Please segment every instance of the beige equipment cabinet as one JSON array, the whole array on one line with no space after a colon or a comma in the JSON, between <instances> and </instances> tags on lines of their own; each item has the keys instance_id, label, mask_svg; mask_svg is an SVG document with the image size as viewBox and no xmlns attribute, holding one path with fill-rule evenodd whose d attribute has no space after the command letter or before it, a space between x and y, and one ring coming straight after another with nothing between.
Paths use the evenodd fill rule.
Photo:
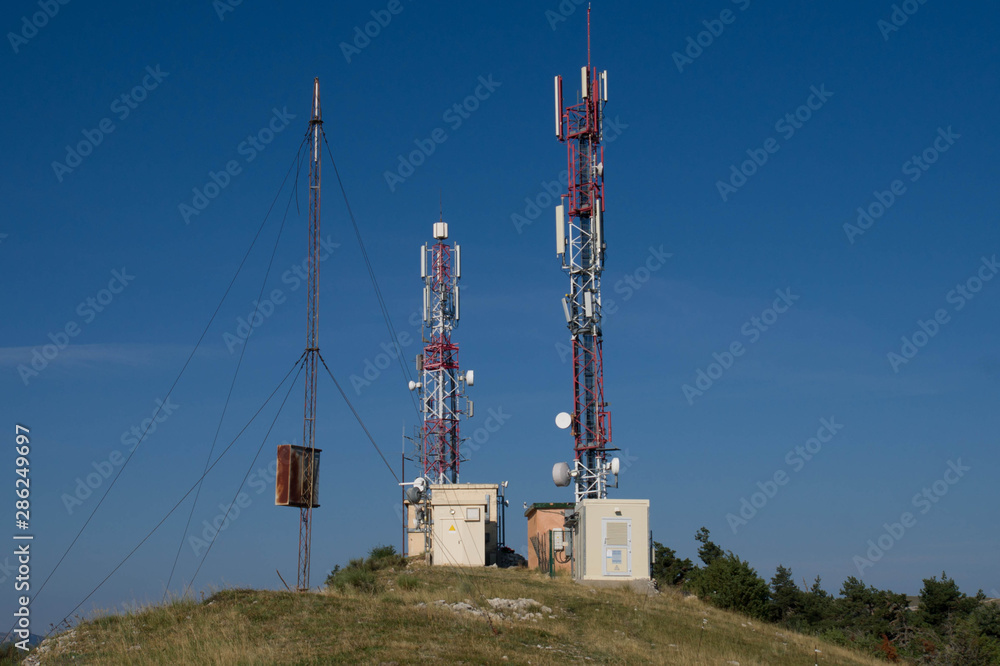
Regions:
<instances>
[{"instance_id":1,"label":"beige equipment cabinet","mask_svg":"<svg viewBox=\"0 0 1000 666\"><path fill-rule=\"evenodd\" d=\"M484 566L496 563L496 550L497 528L496 515L498 484L444 484L430 486L430 506L433 523L431 545L431 565L460 566Z\"/></svg>"},{"instance_id":2,"label":"beige equipment cabinet","mask_svg":"<svg viewBox=\"0 0 1000 666\"><path fill-rule=\"evenodd\" d=\"M597 499L586 499L576 504L576 521L573 530L573 576L576 581L603 581L607 582L641 580L650 579L649 500Z\"/></svg>"}]
</instances>

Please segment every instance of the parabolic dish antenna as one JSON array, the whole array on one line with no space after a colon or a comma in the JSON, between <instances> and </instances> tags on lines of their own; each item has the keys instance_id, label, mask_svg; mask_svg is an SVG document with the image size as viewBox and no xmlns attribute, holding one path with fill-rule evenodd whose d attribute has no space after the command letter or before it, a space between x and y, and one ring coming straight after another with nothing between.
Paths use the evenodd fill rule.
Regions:
<instances>
[{"instance_id":1,"label":"parabolic dish antenna","mask_svg":"<svg viewBox=\"0 0 1000 666\"><path fill-rule=\"evenodd\" d=\"M568 464L564 462L554 464L552 471L553 480L556 486L564 487L570 484L571 476Z\"/></svg>"}]
</instances>

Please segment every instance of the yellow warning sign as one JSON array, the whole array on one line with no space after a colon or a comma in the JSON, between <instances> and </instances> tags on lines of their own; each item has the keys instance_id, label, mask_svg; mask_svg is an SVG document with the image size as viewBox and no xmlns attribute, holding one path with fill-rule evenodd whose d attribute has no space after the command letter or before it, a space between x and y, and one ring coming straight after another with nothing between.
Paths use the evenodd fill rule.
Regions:
<instances>
[{"instance_id":1,"label":"yellow warning sign","mask_svg":"<svg viewBox=\"0 0 1000 666\"><path fill-rule=\"evenodd\" d=\"M452 532L456 531L456 529L455 525L451 525L448 531Z\"/></svg>"}]
</instances>

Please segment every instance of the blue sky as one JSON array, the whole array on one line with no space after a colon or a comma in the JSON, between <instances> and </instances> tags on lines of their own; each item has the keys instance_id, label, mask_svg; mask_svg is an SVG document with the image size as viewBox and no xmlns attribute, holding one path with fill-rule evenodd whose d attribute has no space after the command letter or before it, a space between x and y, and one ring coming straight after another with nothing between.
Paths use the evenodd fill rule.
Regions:
<instances>
[{"instance_id":1,"label":"blue sky","mask_svg":"<svg viewBox=\"0 0 1000 666\"><path fill-rule=\"evenodd\" d=\"M890 3L715 2L594 4L593 62L610 78L606 162L608 260L604 294L617 302L605 325L605 373L616 444L628 454L617 497L650 498L653 537L693 559L700 525L769 578L779 562L835 591L847 575L912 595L922 579L946 570L969 593L1000 588L996 506L999 285L990 262L996 256L998 57L993 3ZM421 303L417 247L429 239L441 196L453 238L463 246L463 320L456 334L464 367L476 369L474 435L494 409L504 424L469 455L462 480L511 483L508 543L526 553L522 502L566 501L572 491L551 486L551 463L572 457L572 440L552 422L571 402L571 367L558 353L568 336L559 301L568 286L554 252L550 190L565 166L565 149L552 135L552 76L572 82L586 58L585 11L574 3L349 3L276 10L262 5L69 3L38 19L39 3L18 0L2 9L5 108L0 261L4 287L0 384L11 441L15 422L31 427L32 582L48 575L111 481L81 500L77 482L121 465L131 430L153 415L211 316L292 163L306 129L313 76L322 82L325 128L395 325L410 336L406 364L419 350L410 316ZM225 339L253 309L287 202L286 189L208 335L172 394L169 414L148 437L34 606L36 632L74 607L189 489L204 466L239 354ZM371 385L353 384L389 341L331 169L326 169L322 230L333 250L323 265L320 332L322 352L392 462L416 416L399 367L369 370ZM278 587L275 569L294 579L298 513L273 506L267 469L278 443L301 440L301 377L267 439L272 404L208 476L192 522L200 531L233 497L249 468L248 503L221 535L195 582L196 589L225 584ZM379 542L399 544L398 488L326 376L319 379L323 498L314 526L313 580ZM228 444L303 351L304 290L292 276L307 251L304 188L281 235L266 291L280 290L281 301L250 339L216 451ZM160 599L190 507L190 498L81 610ZM385 177L437 131L445 140L399 183ZM70 326L75 335L35 376L18 371ZM172 588L191 578L200 559L185 542ZM197 215L183 214L214 175L221 187ZM374 17L386 23L368 43L345 49ZM451 110L479 89L478 108L462 117ZM6 576L3 609L14 608L13 578ZM858 227L859 207L874 215Z\"/></svg>"}]
</instances>

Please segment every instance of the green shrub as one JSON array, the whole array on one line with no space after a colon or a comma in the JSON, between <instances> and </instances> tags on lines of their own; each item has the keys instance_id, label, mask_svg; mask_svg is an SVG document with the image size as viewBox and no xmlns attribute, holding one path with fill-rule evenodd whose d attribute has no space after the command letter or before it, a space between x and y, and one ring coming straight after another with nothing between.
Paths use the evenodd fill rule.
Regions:
<instances>
[{"instance_id":1,"label":"green shrub","mask_svg":"<svg viewBox=\"0 0 1000 666\"><path fill-rule=\"evenodd\" d=\"M375 571L397 567L406 568L406 559L397 553L393 546L379 546L371 549L367 558L355 558L350 560L347 566L342 569L339 565L335 567L326 580L327 587L338 590L353 589L372 594L378 591L379 585Z\"/></svg>"},{"instance_id":2,"label":"green shrub","mask_svg":"<svg viewBox=\"0 0 1000 666\"><path fill-rule=\"evenodd\" d=\"M377 577L373 571L363 568L357 568L349 567L335 572L330 575L327 580L328 587L339 591L343 591L351 589L370 594L375 594L379 587Z\"/></svg>"},{"instance_id":3,"label":"green shrub","mask_svg":"<svg viewBox=\"0 0 1000 666\"><path fill-rule=\"evenodd\" d=\"M416 589L421 584L417 577L407 574L402 574L397 577L396 582L397 587L403 590L411 590Z\"/></svg>"},{"instance_id":4,"label":"green shrub","mask_svg":"<svg viewBox=\"0 0 1000 666\"><path fill-rule=\"evenodd\" d=\"M404 567L406 563L405 558L397 552L393 546L383 546L379 545L371 549L366 563L371 570L378 570L397 567Z\"/></svg>"},{"instance_id":5,"label":"green shrub","mask_svg":"<svg viewBox=\"0 0 1000 666\"><path fill-rule=\"evenodd\" d=\"M759 619L767 619L768 612L769 589L767 584L748 563L731 553L713 558L709 565L692 573L689 586L699 597L706 599L719 608L740 612Z\"/></svg>"}]
</instances>

